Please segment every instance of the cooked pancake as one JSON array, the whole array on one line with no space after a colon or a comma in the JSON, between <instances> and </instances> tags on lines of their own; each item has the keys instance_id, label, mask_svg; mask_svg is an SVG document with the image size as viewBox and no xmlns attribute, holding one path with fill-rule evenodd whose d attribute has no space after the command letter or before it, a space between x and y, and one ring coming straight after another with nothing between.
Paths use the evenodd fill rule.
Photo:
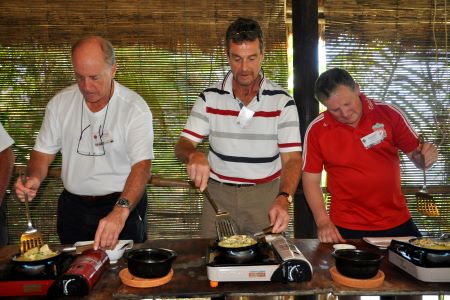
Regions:
<instances>
[{"instance_id":1,"label":"cooked pancake","mask_svg":"<svg viewBox=\"0 0 450 300\"><path fill-rule=\"evenodd\" d=\"M51 250L47 244L42 245L44 246L32 248L20 256L15 259L18 261L33 261L46 259L57 255L58 253L54 251Z\"/></svg>"},{"instance_id":2,"label":"cooked pancake","mask_svg":"<svg viewBox=\"0 0 450 300\"><path fill-rule=\"evenodd\" d=\"M411 242L412 244L423 248L435 250L450 250L450 241L440 241L435 239L427 238L419 238L412 241Z\"/></svg>"},{"instance_id":3,"label":"cooked pancake","mask_svg":"<svg viewBox=\"0 0 450 300\"><path fill-rule=\"evenodd\" d=\"M234 235L232 236L226 237L217 244L221 247L228 248L239 248L244 247L251 246L257 243L256 240L251 237L247 235Z\"/></svg>"}]
</instances>

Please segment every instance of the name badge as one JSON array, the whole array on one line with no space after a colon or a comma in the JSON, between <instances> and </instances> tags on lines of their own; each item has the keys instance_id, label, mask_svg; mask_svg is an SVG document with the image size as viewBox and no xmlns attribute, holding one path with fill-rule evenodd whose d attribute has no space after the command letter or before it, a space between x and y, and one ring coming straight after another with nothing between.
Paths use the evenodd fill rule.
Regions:
<instances>
[{"instance_id":1,"label":"name badge","mask_svg":"<svg viewBox=\"0 0 450 300\"><path fill-rule=\"evenodd\" d=\"M366 149L368 149L382 142L386 136L386 134L384 130L377 130L361 138L361 141Z\"/></svg>"},{"instance_id":2,"label":"name badge","mask_svg":"<svg viewBox=\"0 0 450 300\"><path fill-rule=\"evenodd\" d=\"M109 143L113 143L113 139L112 135L108 132L105 131L101 137L97 134L96 133L93 137L95 142L95 146L98 147L100 147L104 145Z\"/></svg>"},{"instance_id":3,"label":"name badge","mask_svg":"<svg viewBox=\"0 0 450 300\"><path fill-rule=\"evenodd\" d=\"M243 106L240 111L238 116L236 120L236 124L242 128L243 128L247 127L255 112L249 109L245 106Z\"/></svg>"}]
</instances>

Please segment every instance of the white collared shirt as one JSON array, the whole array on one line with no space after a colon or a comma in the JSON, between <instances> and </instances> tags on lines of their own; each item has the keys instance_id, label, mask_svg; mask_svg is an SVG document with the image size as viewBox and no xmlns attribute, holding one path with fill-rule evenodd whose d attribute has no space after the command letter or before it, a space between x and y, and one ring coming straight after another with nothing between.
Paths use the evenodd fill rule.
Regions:
<instances>
[{"instance_id":1,"label":"white collared shirt","mask_svg":"<svg viewBox=\"0 0 450 300\"><path fill-rule=\"evenodd\" d=\"M84 104L84 99L76 84L64 89L51 99L47 106L44 120L33 150L49 154L55 154L60 150L62 154L62 170L61 175L65 188L72 193L82 195L103 195L115 192L121 192L133 165L141 161L154 158L153 149L153 138L152 115L147 104L139 94L114 81L115 89L108 106L95 113L90 112L86 105L82 108ZM90 144L87 139L92 139L91 148L94 143L99 127L105 122L103 131L104 155L96 156L87 156L77 153L77 148L81 152L103 153L98 148L94 151L85 147ZM92 124L83 134L82 140L80 141L82 115L83 117L83 129Z\"/></svg>"}]
</instances>

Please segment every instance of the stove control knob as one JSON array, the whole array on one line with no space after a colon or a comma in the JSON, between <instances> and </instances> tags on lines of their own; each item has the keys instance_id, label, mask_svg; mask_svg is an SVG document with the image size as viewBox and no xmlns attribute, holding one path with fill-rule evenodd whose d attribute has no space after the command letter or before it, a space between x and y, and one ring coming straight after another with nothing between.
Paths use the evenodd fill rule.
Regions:
<instances>
[{"instance_id":1,"label":"stove control knob","mask_svg":"<svg viewBox=\"0 0 450 300\"><path fill-rule=\"evenodd\" d=\"M309 269L305 270L304 266L297 264L295 264L288 268L288 281L293 282L298 282L307 281L311 279L311 275Z\"/></svg>"},{"instance_id":2,"label":"stove control knob","mask_svg":"<svg viewBox=\"0 0 450 300\"><path fill-rule=\"evenodd\" d=\"M312 276L312 271L310 267L309 263L303 260L288 260L281 263L278 269L272 274L271 281L286 282L300 282L307 281L311 280Z\"/></svg>"}]
</instances>

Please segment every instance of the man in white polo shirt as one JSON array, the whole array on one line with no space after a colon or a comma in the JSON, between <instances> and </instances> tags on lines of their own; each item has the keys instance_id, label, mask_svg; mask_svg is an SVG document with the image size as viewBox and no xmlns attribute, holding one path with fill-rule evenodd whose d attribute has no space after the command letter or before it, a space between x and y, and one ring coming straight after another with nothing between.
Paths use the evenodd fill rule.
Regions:
<instances>
[{"instance_id":1,"label":"man in white polo shirt","mask_svg":"<svg viewBox=\"0 0 450 300\"><path fill-rule=\"evenodd\" d=\"M0 123L0 247L8 244L7 226L6 221L5 207L5 203L3 200L7 188L13 171L15 157L11 147L14 141L5 130Z\"/></svg>"},{"instance_id":2,"label":"man in white polo shirt","mask_svg":"<svg viewBox=\"0 0 450 300\"><path fill-rule=\"evenodd\" d=\"M229 27L226 34L226 54L231 70L225 78L201 92L193 108L187 123L175 148L175 152L178 158L187 165L188 176L202 192L207 186L210 194L218 203L219 208L229 212L234 220L237 231L243 234L250 234L260 230L269 225L273 225L273 232L281 232L287 229L290 217L288 210L299 181L302 161L298 114L294 100L285 90L265 77L261 67L264 56L264 40L262 30L256 21L239 17ZM212 237L216 235L214 224L215 215L211 205L205 201L201 223L203 237ZM197 149L197 145L209 136L209 156Z\"/></svg>"},{"instance_id":3,"label":"man in white polo shirt","mask_svg":"<svg viewBox=\"0 0 450 300\"><path fill-rule=\"evenodd\" d=\"M67 244L82 240L95 240L94 248L113 248L119 239L131 239L138 243L147 239L146 224L147 196L145 192L146 184L150 177L151 158L153 160L153 139L152 116L148 106L141 96L115 81L116 66L114 50L110 42L98 36L90 36L80 40L72 46L72 62L77 83L59 92L48 104L44 120L29 161L26 181L23 185L20 177L16 183L16 194L23 201L25 191L33 199L58 151L62 153L62 168L61 175L64 187L58 203L57 231L62 243Z\"/></svg>"}]
</instances>

